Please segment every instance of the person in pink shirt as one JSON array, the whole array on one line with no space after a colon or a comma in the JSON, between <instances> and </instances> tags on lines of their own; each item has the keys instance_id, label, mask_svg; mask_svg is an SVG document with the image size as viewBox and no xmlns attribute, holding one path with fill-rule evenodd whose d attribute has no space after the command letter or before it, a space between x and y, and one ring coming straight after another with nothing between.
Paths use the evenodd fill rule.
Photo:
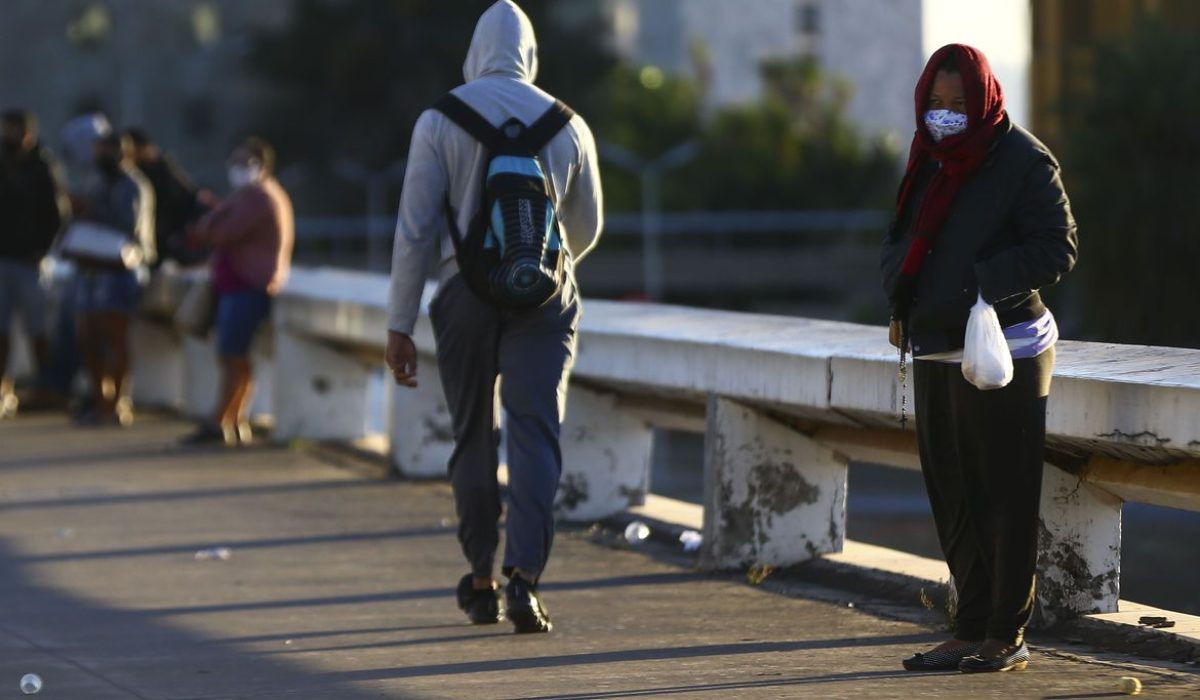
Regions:
<instances>
[{"instance_id":1,"label":"person in pink shirt","mask_svg":"<svg viewBox=\"0 0 1200 700\"><path fill-rule=\"evenodd\" d=\"M231 196L198 221L190 232L190 243L212 249L211 281L216 297L216 320L217 344L222 370L221 392L215 414L183 440L186 444L248 444L252 437L247 415L253 391L253 369L250 357L250 348L256 331L269 315L271 300L284 286L289 272L294 238L294 220L291 199L273 176L275 153L271 146L260 138L249 138L233 150L228 162L228 177L234 191Z\"/></svg>"}]
</instances>

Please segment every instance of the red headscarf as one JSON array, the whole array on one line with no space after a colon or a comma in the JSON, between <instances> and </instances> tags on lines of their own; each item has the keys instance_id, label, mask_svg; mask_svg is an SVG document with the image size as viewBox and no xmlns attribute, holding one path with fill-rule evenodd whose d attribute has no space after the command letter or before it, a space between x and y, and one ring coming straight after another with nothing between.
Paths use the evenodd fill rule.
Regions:
<instances>
[{"instance_id":1,"label":"red headscarf","mask_svg":"<svg viewBox=\"0 0 1200 700\"><path fill-rule=\"evenodd\" d=\"M920 270L961 188L984 163L999 127L1006 119L1002 90L984 54L976 48L960 44L949 44L936 51L928 61L914 92L916 131L913 139L905 175L900 187L895 213L900 217L908 206L918 206L913 218L914 236L903 263L900 278L893 296L894 317L905 322ZM935 76L944 62L953 58L963 81L968 127L964 133L947 137L936 143L923 124ZM930 158L941 165L919 202L911 202L916 175Z\"/></svg>"}]
</instances>

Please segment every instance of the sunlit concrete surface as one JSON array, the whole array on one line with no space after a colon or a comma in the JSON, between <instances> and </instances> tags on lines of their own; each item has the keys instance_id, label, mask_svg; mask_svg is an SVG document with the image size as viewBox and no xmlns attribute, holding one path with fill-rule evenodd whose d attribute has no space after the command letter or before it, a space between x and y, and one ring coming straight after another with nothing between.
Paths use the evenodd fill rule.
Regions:
<instances>
[{"instance_id":1,"label":"sunlit concrete surface","mask_svg":"<svg viewBox=\"0 0 1200 700\"><path fill-rule=\"evenodd\" d=\"M0 697L17 697L20 676L33 671L45 679L45 698L292 698L354 700L365 698L551 698L684 697L688 698L1099 697L1116 692L1121 675L1141 677L1149 697L1200 696L1200 677L1176 667L1111 656L1082 656L1043 642L1027 672L996 676L912 675L900 671L899 660L941 637L921 624L883 616L869 604L847 607L853 596L808 595L802 583L785 595L749 585L737 574L698 574L685 559L605 546L583 529L561 536L544 590L557 627L549 636L514 637L507 626L468 627L453 604L453 586L465 569L455 545L452 500L444 483L402 483L307 450L267 447L245 451L179 451L173 444L189 425L146 415L130 430L78 429L56 416L0 422ZM197 551L228 546L229 560L197 561Z\"/></svg>"}]
</instances>

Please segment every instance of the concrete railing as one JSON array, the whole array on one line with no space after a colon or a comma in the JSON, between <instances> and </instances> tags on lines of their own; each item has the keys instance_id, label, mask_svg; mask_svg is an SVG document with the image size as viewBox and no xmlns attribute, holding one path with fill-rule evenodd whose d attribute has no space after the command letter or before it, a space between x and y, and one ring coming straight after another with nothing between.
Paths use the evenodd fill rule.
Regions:
<instances>
[{"instance_id":1,"label":"concrete railing","mask_svg":"<svg viewBox=\"0 0 1200 700\"><path fill-rule=\"evenodd\" d=\"M587 301L563 439L565 466L558 507L564 520L590 521L625 511L646 498L654 427L706 434L702 563L710 568L791 564L843 549L848 464L855 460L918 469L914 434L899 429L901 389L896 380L897 358L879 327L641 304ZM1039 595L1044 612L1115 612L1119 598L1122 502L1129 501L1200 511L1200 351L1062 342L1048 417L1049 458L1042 492ZM274 416L274 438L352 441L365 437L370 413L368 387L378 380L386 334L387 279L383 276L322 269L298 269L275 305L272 339L257 348L265 381L255 407ZM180 338L164 322L189 280L176 274L158 282L149 297L150 315L138 325L135 399L199 413L209 409L215 385L211 343ZM437 374L433 336L424 309L414 338L420 352L420 388L384 391L392 465L407 477L443 477L452 446L450 423Z\"/></svg>"}]
</instances>

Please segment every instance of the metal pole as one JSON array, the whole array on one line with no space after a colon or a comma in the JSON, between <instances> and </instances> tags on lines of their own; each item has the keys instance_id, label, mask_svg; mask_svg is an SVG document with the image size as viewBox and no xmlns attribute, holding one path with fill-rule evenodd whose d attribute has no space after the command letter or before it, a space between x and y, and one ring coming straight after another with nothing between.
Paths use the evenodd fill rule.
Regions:
<instances>
[{"instance_id":1,"label":"metal pole","mask_svg":"<svg viewBox=\"0 0 1200 700\"><path fill-rule=\"evenodd\" d=\"M662 223L661 208L661 180L664 173L685 164L699 155L701 145L693 139L673 147L654 160L648 162L616 144L603 144L602 155L609 161L639 177L641 186L643 253L643 278L644 292L650 300L660 301L665 293L664 265L661 244Z\"/></svg>"},{"instance_id":2,"label":"metal pole","mask_svg":"<svg viewBox=\"0 0 1200 700\"><path fill-rule=\"evenodd\" d=\"M647 168L641 172L642 196L643 249L643 276L645 293L651 301L662 301L664 292L664 271L661 244L661 176L657 168Z\"/></svg>"},{"instance_id":3,"label":"metal pole","mask_svg":"<svg viewBox=\"0 0 1200 700\"><path fill-rule=\"evenodd\" d=\"M380 223L386 214L386 208L387 186L389 178L387 173L380 172L367 177L366 184L367 243L366 250L368 270L378 270L385 269L381 261L385 259L386 253L382 251L384 239L384 235L380 228Z\"/></svg>"}]
</instances>

